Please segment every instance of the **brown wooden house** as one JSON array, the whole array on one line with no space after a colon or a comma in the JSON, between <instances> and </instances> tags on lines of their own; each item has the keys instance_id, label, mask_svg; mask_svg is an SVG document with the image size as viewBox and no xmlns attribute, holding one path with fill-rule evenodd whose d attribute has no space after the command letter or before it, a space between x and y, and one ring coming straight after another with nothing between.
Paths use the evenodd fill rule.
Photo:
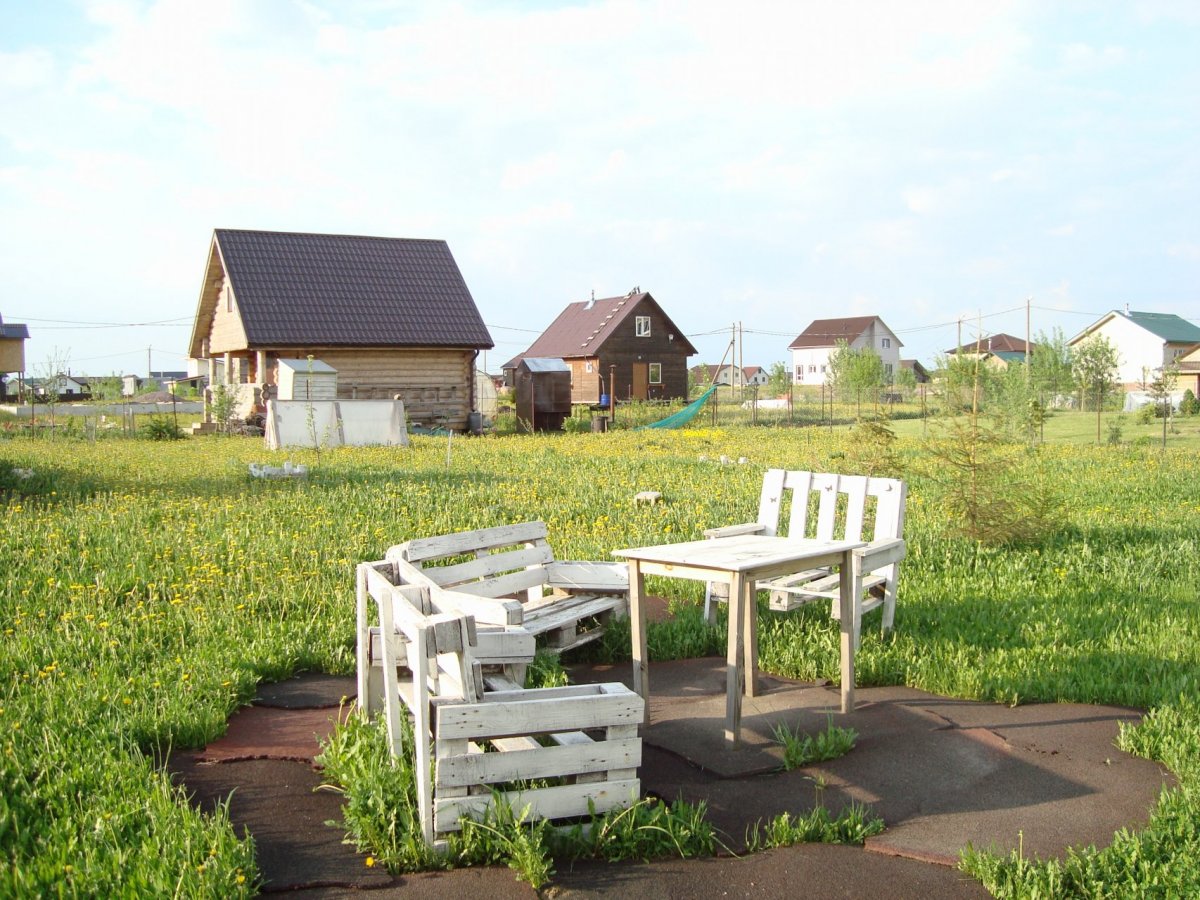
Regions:
<instances>
[{"instance_id":1,"label":"brown wooden house","mask_svg":"<svg viewBox=\"0 0 1200 900\"><path fill-rule=\"evenodd\" d=\"M637 399L650 400L688 398L687 358L698 352L649 293L635 289L624 296L571 303L528 349L503 367L507 376L511 375L522 358L561 358L571 369L572 403L596 404L610 394L618 400Z\"/></svg>"},{"instance_id":2,"label":"brown wooden house","mask_svg":"<svg viewBox=\"0 0 1200 900\"><path fill-rule=\"evenodd\" d=\"M208 361L210 402L214 386L224 384L239 396L239 414L260 406L264 386L278 385L278 360L315 359L335 369L338 399L403 399L410 421L464 429L474 405L474 363L478 352L494 344L445 241L218 229L213 235L190 344L190 356Z\"/></svg>"}]
</instances>

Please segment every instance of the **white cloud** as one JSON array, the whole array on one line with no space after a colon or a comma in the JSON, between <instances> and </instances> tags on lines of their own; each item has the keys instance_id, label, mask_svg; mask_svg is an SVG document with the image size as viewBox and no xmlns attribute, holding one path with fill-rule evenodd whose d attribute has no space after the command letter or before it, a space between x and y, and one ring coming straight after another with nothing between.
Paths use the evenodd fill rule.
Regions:
<instances>
[{"instance_id":1,"label":"white cloud","mask_svg":"<svg viewBox=\"0 0 1200 900\"><path fill-rule=\"evenodd\" d=\"M501 178L500 185L503 190L514 191L524 190L533 185L552 179L561 172L561 160L556 152L548 152L522 163L514 163L507 166Z\"/></svg>"}]
</instances>

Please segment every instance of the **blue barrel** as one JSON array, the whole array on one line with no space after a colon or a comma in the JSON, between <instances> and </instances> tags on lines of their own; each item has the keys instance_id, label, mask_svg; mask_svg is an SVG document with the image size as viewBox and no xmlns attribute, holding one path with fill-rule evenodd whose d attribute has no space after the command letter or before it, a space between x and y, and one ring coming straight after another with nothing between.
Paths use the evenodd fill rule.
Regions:
<instances>
[{"instance_id":1,"label":"blue barrel","mask_svg":"<svg viewBox=\"0 0 1200 900\"><path fill-rule=\"evenodd\" d=\"M603 407L607 407L610 403L610 399L608 394L601 394L600 396L599 405Z\"/></svg>"}]
</instances>

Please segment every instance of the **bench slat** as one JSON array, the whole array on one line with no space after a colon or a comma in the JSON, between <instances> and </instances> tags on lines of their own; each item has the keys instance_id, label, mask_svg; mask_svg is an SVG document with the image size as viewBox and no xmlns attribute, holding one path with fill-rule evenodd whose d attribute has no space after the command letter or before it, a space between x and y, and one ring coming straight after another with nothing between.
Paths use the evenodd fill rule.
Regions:
<instances>
[{"instance_id":1,"label":"bench slat","mask_svg":"<svg viewBox=\"0 0 1200 900\"><path fill-rule=\"evenodd\" d=\"M389 558L393 551L398 551L408 561L421 563L472 552L517 544L532 543L547 540L548 532L544 522L536 521L492 527L445 535L414 539L388 550Z\"/></svg>"}]
</instances>

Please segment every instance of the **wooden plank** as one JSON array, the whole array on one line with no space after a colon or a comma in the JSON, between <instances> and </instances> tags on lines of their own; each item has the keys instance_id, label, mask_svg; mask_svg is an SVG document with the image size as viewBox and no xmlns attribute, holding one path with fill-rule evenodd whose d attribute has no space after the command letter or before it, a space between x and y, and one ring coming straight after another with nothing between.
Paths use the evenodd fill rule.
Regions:
<instances>
[{"instance_id":1,"label":"wooden plank","mask_svg":"<svg viewBox=\"0 0 1200 900\"><path fill-rule=\"evenodd\" d=\"M542 749L542 745L534 738L530 736L513 736L515 737L498 738L490 741L495 748L503 753L512 753L524 751L534 751ZM439 771L443 763L451 760L438 760ZM477 779L469 783L479 783L482 779Z\"/></svg>"},{"instance_id":2,"label":"wooden plank","mask_svg":"<svg viewBox=\"0 0 1200 900\"><path fill-rule=\"evenodd\" d=\"M518 812L529 806L531 818L553 819L588 814L589 802L599 814L635 802L640 795L640 782L637 778L624 781L560 786L503 794L502 799ZM489 795L464 798L453 798L437 804L435 823L437 832L459 830L458 820L463 817L481 818L493 799Z\"/></svg>"},{"instance_id":3,"label":"wooden plank","mask_svg":"<svg viewBox=\"0 0 1200 900\"><path fill-rule=\"evenodd\" d=\"M542 566L482 580L454 586L455 592L491 598L504 598L545 584L546 571Z\"/></svg>"},{"instance_id":4,"label":"wooden plank","mask_svg":"<svg viewBox=\"0 0 1200 900\"><path fill-rule=\"evenodd\" d=\"M524 614L520 600L488 597L483 597L458 591L435 588L431 591L432 603L442 612L456 612L473 617L478 625L486 625L513 628L521 625Z\"/></svg>"},{"instance_id":5,"label":"wooden plank","mask_svg":"<svg viewBox=\"0 0 1200 900\"><path fill-rule=\"evenodd\" d=\"M805 471L790 471L788 475L787 484L792 490L792 502L788 530L788 537L805 537L806 533L809 502L813 476L811 472Z\"/></svg>"},{"instance_id":6,"label":"wooden plank","mask_svg":"<svg viewBox=\"0 0 1200 900\"><path fill-rule=\"evenodd\" d=\"M764 475L763 485L761 491L758 518L758 523L762 529L761 533L770 536L778 535L780 512L783 496L786 473L783 469L769 469Z\"/></svg>"},{"instance_id":7,"label":"wooden plank","mask_svg":"<svg viewBox=\"0 0 1200 900\"><path fill-rule=\"evenodd\" d=\"M818 517L815 536L819 540L835 540L835 525L837 506L839 476L835 474L824 473L813 475L813 489L819 491Z\"/></svg>"},{"instance_id":8,"label":"wooden plank","mask_svg":"<svg viewBox=\"0 0 1200 900\"><path fill-rule=\"evenodd\" d=\"M867 476L841 476L839 486L839 491L845 494L847 499L843 537L847 540L862 540L865 513L867 490Z\"/></svg>"},{"instance_id":9,"label":"wooden plank","mask_svg":"<svg viewBox=\"0 0 1200 900\"><path fill-rule=\"evenodd\" d=\"M561 588L576 591L603 592L620 592L624 593L628 591L628 571L625 565L618 563L579 561L549 561L547 565L547 585L554 588Z\"/></svg>"},{"instance_id":10,"label":"wooden plank","mask_svg":"<svg viewBox=\"0 0 1200 900\"><path fill-rule=\"evenodd\" d=\"M589 597L585 596L563 598L559 603L541 606L531 611L527 609L523 625L530 633L536 635L557 629L590 617L612 610L624 609L628 602L622 597Z\"/></svg>"},{"instance_id":11,"label":"wooden plank","mask_svg":"<svg viewBox=\"0 0 1200 900\"><path fill-rule=\"evenodd\" d=\"M480 703L438 706L436 718L438 733L443 738L467 738L475 740L517 735L579 730L640 721L643 711L643 703L637 695L623 696L564 697L545 698L539 695L548 688L522 692L527 696L511 702L497 702L495 693L488 695Z\"/></svg>"},{"instance_id":12,"label":"wooden plank","mask_svg":"<svg viewBox=\"0 0 1200 900\"><path fill-rule=\"evenodd\" d=\"M496 526L444 535L413 539L388 550L389 556L395 549L407 560L414 563L421 563L477 551L546 540L548 532L544 522L534 521L510 525Z\"/></svg>"},{"instance_id":13,"label":"wooden plank","mask_svg":"<svg viewBox=\"0 0 1200 900\"><path fill-rule=\"evenodd\" d=\"M467 582L485 579L502 573L525 569L531 566L542 565L553 561L553 556L548 545L542 545L499 553L490 553L467 562L445 566L423 566L422 571L440 586L450 587Z\"/></svg>"},{"instance_id":14,"label":"wooden plank","mask_svg":"<svg viewBox=\"0 0 1200 900\"><path fill-rule=\"evenodd\" d=\"M635 737L630 739L546 747L539 746L514 746L521 738L509 738L494 742L498 747L502 740L505 744L501 752L443 758L437 761L436 786L459 786L500 784L523 779L552 778L617 770L635 770L641 761L641 741Z\"/></svg>"}]
</instances>

